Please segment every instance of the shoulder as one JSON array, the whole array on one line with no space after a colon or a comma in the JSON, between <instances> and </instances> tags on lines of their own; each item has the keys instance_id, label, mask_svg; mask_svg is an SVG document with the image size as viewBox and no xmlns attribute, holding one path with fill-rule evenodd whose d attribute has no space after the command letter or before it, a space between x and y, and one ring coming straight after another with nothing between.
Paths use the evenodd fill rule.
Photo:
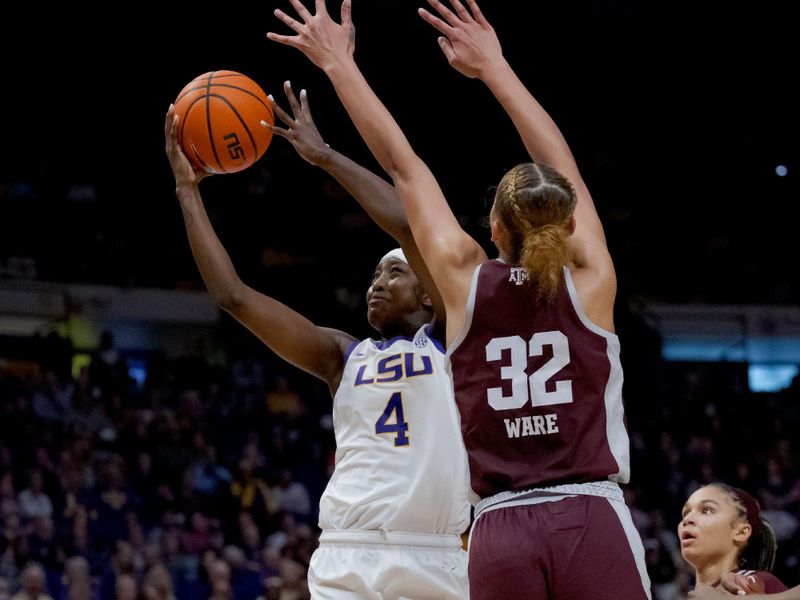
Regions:
<instances>
[{"instance_id":1,"label":"shoulder","mask_svg":"<svg viewBox=\"0 0 800 600\"><path fill-rule=\"evenodd\" d=\"M764 582L765 593L769 594L776 593L789 589L783 582L770 572L766 571L756 571L755 575Z\"/></svg>"},{"instance_id":2,"label":"shoulder","mask_svg":"<svg viewBox=\"0 0 800 600\"><path fill-rule=\"evenodd\" d=\"M784 583L770 572L762 570L757 571L751 570L740 570L735 573L745 578L754 590L759 590L763 589L763 593L769 594L781 592L788 589Z\"/></svg>"}]
</instances>

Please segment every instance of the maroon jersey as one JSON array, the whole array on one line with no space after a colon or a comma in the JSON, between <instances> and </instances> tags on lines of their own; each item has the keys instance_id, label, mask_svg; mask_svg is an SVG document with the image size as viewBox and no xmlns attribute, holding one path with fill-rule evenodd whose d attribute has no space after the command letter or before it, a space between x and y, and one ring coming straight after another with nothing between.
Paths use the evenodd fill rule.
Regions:
<instances>
[{"instance_id":1,"label":"maroon jersey","mask_svg":"<svg viewBox=\"0 0 800 600\"><path fill-rule=\"evenodd\" d=\"M763 594L774 594L779 593L788 589L786 585L769 571L739 570L735 572L748 578L750 583L757 587L758 580L763 586ZM750 592L754 593L758 592Z\"/></svg>"},{"instance_id":2,"label":"maroon jersey","mask_svg":"<svg viewBox=\"0 0 800 600\"><path fill-rule=\"evenodd\" d=\"M624 484L629 479L629 441L624 419L622 399L623 376L619 358L618 336L591 323L583 312L568 269L564 269L564 283L552 303L537 302L529 286L522 284L527 277L524 269L491 259L478 267L472 281L464 328L448 351L456 399L461 418L462 433L468 454L472 489L481 499L501 492L609 479Z\"/></svg>"}]
</instances>

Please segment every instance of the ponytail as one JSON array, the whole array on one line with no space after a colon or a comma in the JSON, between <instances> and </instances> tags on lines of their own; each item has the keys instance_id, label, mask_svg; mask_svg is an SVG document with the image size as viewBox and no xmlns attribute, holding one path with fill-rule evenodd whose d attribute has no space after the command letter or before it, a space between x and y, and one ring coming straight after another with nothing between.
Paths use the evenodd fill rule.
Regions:
<instances>
[{"instance_id":1,"label":"ponytail","mask_svg":"<svg viewBox=\"0 0 800 600\"><path fill-rule=\"evenodd\" d=\"M563 225L546 224L539 227L532 227L525 233L519 256L519 263L527 271L530 283L534 285L539 298L547 301L552 300L562 285L563 279L563 268L568 262L570 257L567 243L568 235L567 231Z\"/></svg>"}]
</instances>

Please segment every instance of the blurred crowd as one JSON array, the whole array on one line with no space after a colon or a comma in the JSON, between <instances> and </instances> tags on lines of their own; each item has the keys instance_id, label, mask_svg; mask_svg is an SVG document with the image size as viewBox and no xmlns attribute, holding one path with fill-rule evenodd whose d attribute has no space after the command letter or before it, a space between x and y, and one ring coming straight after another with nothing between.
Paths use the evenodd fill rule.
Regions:
<instances>
[{"instance_id":1,"label":"blurred crowd","mask_svg":"<svg viewBox=\"0 0 800 600\"><path fill-rule=\"evenodd\" d=\"M33 366L5 360L0 368L0 598L213 600L298 599L308 597L305 580L309 559L318 542L317 504L332 469L335 446L328 390L266 355L231 356L225 367L213 368L201 357L153 361L144 386L128 376L124 354L106 349L73 377L66 365L49 360ZM648 351L653 341L622 320L623 345L640 348L625 355L627 419L632 441L632 481L624 490L643 540L656 600L683 598L692 584L690 569L681 558L676 528L683 502L696 487L721 480L754 492L780 540L775 573L790 585L800 583L800 482L796 433L800 424L800 381L781 393L750 393L743 365L666 363Z\"/></svg>"},{"instance_id":2,"label":"blurred crowd","mask_svg":"<svg viewBox=\"0 0 800 600\"><path fill-rule=\"evenodd\" d=\"M313 398L300 396L281 373L268 373L257 362L238 362L220 373L196 360L166 364L141 387L128 376L121 355L99 354L74 377L53 363L24 369L15 361L3 361L0 371L0 599L20 589L35 599L34 589L54 599L206 599L306 598L305 571L317 542L316 505L331 468L334 442L330 424L330 401L315 412Z\"/></svg>"}]
</instances>

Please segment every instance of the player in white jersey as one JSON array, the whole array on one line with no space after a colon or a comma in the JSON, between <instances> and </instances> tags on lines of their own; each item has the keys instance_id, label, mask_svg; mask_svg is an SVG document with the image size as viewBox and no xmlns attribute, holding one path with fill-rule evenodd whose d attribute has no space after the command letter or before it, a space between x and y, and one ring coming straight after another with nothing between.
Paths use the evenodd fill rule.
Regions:
<instances>
[{"instance_id":1,"label":"player in white jersey","mask_svg":"<svg viewBox=\"0 0 800 600\"><path fill-rule=\"evenodd\" d=\"M272 104L287 128L266 125L275 133L289 140L302 157L330 173L353 195L376 222L402 245L380 259L367 292L368 321L380 334L381 340L358 340L347 333L315 325L285 305L243 284L208 220L198 186L202 175L193 171L177 141L177 120L171 106L165 122L166 146L192 252L212 298L282 358L327 382L334 398L333 413L337 446L335 470L320 503L320 546L312 556L308 579L312 599L468 599L466 554L460 538L470 523L466 459L450 380L444 367L444 351L435 334L444 330L442 302L419 255L392 185L326 146L313 123L304 91L298 101L287 81L285 89L294 117Z\"/></svg>"}]
</instances>

